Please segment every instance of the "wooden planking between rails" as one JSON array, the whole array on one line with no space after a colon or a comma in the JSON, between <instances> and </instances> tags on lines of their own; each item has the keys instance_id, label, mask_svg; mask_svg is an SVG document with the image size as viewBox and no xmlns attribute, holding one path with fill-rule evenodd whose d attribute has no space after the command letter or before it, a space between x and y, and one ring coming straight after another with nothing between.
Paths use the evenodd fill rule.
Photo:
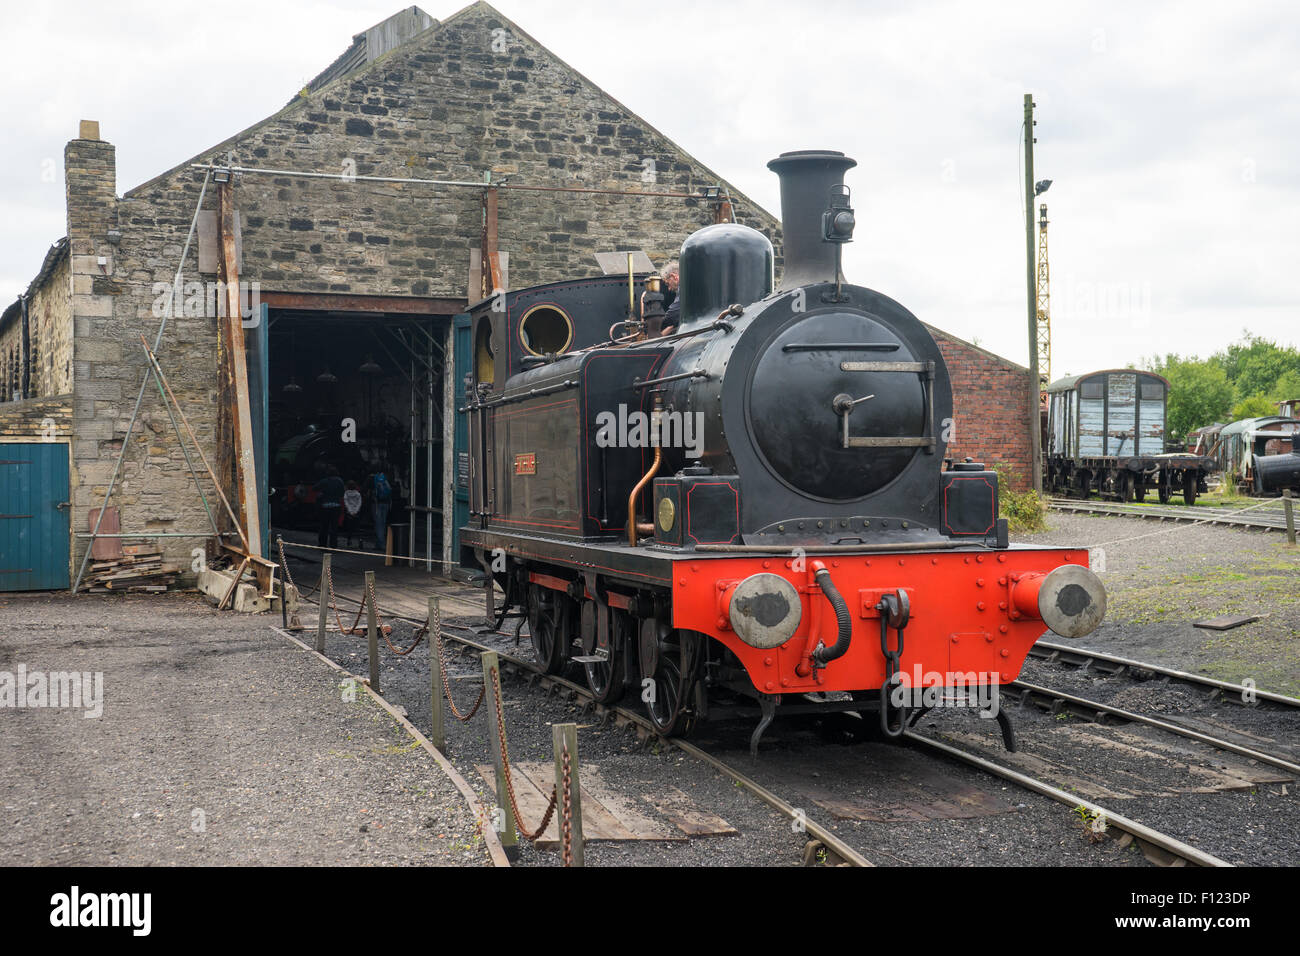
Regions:
<instances>
[{"instance_id":1,"label":"wooden planking between rails","mask_svg":"<svg viewBox=\"0 0 1300 956\"><path fill-rule=\"evenodd\" d=\"M581 764L579 770L580 775L584 841L641 841L680 842L703 837L733 835L738 832L723 819L695 805L685 793L672 787L655 796L643 795L642 799L662 813L668 822L657 820L640 809L633 800L618 793L601 775L597 764ZM554 785L554 768L551 762L522 762L511 764L513 784L525 826L536 826L544 813ZM535 845L544 849L559 848L559 806L556 814ZM476 765L476 770L494 793L495 771L491 765Z\"/></svg>"}]
</instances>

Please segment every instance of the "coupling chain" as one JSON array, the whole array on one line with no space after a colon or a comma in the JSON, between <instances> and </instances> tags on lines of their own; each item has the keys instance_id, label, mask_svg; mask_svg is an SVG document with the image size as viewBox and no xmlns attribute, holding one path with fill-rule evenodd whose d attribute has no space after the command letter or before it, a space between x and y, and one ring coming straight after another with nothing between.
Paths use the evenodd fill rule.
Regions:
<instances>
[{"instance_id":1,"label":"coupling chain","mask_svg":"<svg viewBox=\"0 0 1300 956\"><path fill-rule=\"evenodd\" d=\"M901 686L900 660L904 647L904 625L897 626L898 641L896 650L890 650L888 638L890 611L886 601L882 600L880 606L881 630L880 639L882 652L886 663L886 678L880 690L880 722L882 731L887 737L894 738L902 736L907 722L907 709L904 705L895 708L891 700L892 692L895 686ZM899 715L897 726L890 719L891 709L896 709Z\"/></svg>"},{"instance_id":2,"label":"coupling chain","mask_svg":"<svg viewBox=\"0 0 1300 956\"><path fill-rule=\"evenodd\" d=\"M490 667L489 671L493 685L498 727L498 737L506 792L513 812L516 828L520 834L531 842L535 842L545 831L551 820L557 805L558 788L553 787L541 824L535 831L529 831L522 821L513 786L505 733L499 673L498 667Z\"/></svg>"}]
</instances>

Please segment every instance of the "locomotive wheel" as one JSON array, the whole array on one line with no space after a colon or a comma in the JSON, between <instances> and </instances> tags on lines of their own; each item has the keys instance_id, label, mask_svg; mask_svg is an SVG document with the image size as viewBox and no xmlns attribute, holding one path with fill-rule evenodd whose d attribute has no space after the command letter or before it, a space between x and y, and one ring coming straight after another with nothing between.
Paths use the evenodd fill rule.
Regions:
<instances>
[{"instance_id":1,"label":"locomotive wheel","mask_svg":"<svg viewBox=\"0 0 1300 956\"><path fill-rule=\"evenodd\" d=\"M626 612L611 609L609 659L605 662L584 664L587 682L592 694L599 703L610 705L620 700L625 692L624 668L624 656L635 632L635 622ZM595 650L594 646L589 650L584 646L584 653L590 654ZM596 602L587 602L594 610ZM588 612L584 603L584 617ZM584 619L584 645L586 624Z\"/></svg>"},{"instance_id":2,"label":"locomotive wheel","mask_svg":"<svg viewBox=\"0 0 1300 956\"><path fill-rule=\"evenodd\" d=\"M563 669L568 640L567 602L564 597L537 585L530 585L528 593L528 620L530 636L536 660L546 674L557 674Z\"/></svg>"},{"instance_id":3,"label":"locomotive wheel","mask_svg":"<svg viewBox=\"0 0 1300 956\"><path fill-rule=\"evenodd\" d=\"M1132 500L1135 502L1144 502L1146 493L1143 476L1134 476L1132 486Z\"/></svg>"},{"instance_id":4,"label":"locomotive wheel","mask_svg":"<svg viewBox=\"0 0 1300 956\"><path fill-rule=\"evenodd\" d=\"M1189 506L1194 505L1197 495L1197 482L1196 473L1189 471L1185 471L1183 477L1183 496L1185 504Z\"/></svg>"},{"instance_id":5,"label":"locomotive wheel","mask_svg":"<svg viewBox=\"0 0 1300 956\"><path fill-rule=\"evenodd\" d=\"M1158 483L1158 497L1160 504L1167 504L1171 496L1171 479L1168 471L1162 473Z\"/></svg>"},{"instance_id":6,"label":"locomotive wheel","mask_svg":"<svg viewBox=\"0 0 1300 956\"><path fill-rule=\"evenodd\" d=\"M649 718L659 733L665 736L686 736L693 727L695 715L691 706L703 648L698 637L690 632L661 627L658 621L652 618L641 622L638 641L642 680L642 695Z\"/></svg>"}]
</instances>

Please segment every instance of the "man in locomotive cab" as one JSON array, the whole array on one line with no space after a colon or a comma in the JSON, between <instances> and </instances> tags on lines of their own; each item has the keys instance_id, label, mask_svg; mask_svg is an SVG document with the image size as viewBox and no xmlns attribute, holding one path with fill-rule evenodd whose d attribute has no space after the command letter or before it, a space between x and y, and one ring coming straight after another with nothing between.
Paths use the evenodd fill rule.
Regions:
<instances>
[{"instance_id":1,"label":"man in locomotive cab","mask_svg":"<svg viewBox=\"0 0 1300 956\"><path fill-rule=\"evenodd\" d=\"M640 308L645 337L660 337L674 333L680 322L680 302L676 292L679 280L679 267L677 261L673 260L666 264L657 276L648 277L640 301Z\"/></svg>"},{"instance_id":2,"label":"man in locomotive cab","mask_svg":"<svg viewBox=\"0 0 1300 956\"><path fill-rule=\"evenodd\" d=\"M680 323L680 311L681 301L677 294L680 276L678 260L672 260L663 267L660 274L664 291L664 303L665 313L661 326L661 335L667 335L676 331Z\"/></svg>"}]
</instances>

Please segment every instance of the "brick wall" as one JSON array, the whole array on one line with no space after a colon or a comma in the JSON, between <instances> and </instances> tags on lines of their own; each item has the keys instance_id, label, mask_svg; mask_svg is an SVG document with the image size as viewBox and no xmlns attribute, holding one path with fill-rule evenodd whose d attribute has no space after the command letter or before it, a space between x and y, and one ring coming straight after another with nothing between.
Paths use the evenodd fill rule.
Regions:
<instances>
[{"instance_id":1,"label":"brick wall","mask_svg":"<svg viewBox=\"0 0 1300 956\"><path fill-rule=\"evenodd\" d=\"M1031 477L1031 435L1025 424L1030 396L1028 370L964 341L930 327L947 364L954 394L954 430L947 454L957 460L968 456L989 466L1002 465L1009 471L1013 487L1021 490L1030 487Z\"/></svg>"}]
</instances>

